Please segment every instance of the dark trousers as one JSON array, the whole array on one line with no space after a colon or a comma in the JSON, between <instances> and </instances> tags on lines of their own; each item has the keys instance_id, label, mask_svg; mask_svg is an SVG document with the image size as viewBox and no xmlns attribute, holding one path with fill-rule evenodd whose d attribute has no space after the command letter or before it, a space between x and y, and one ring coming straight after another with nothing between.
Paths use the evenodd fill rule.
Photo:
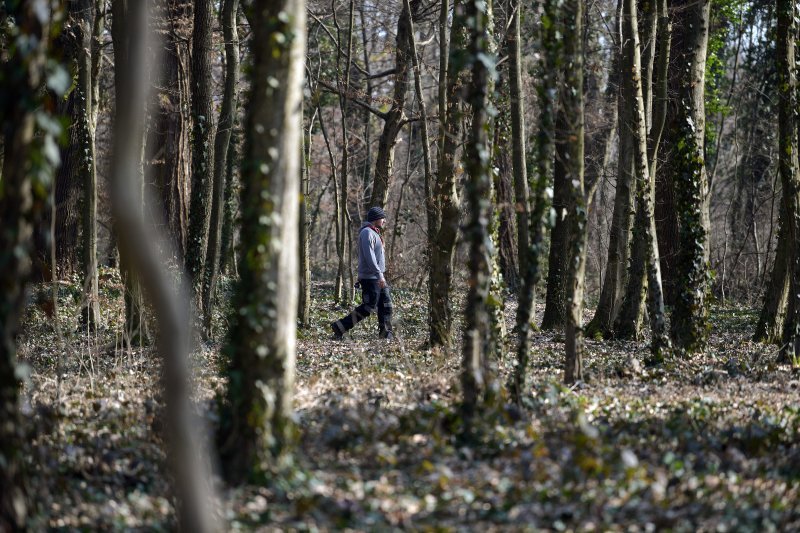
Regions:
<instances>
[{"instance_id":1,"label":"dark trousers","mask_svg":"<svg viewBox=\"0 0 800 533\"><path fill-rule=\"evenodd\" d=\"M365 279L359 281L362 293L362 303L347 315L334 323L335 327L343 334L353 328L357 323L366 318L374 312L377 312L379 329L380 336L385 337L392 331L391 323L392 305L389 287L380 288L378 280Z\"/></svg>"}]
</instances>

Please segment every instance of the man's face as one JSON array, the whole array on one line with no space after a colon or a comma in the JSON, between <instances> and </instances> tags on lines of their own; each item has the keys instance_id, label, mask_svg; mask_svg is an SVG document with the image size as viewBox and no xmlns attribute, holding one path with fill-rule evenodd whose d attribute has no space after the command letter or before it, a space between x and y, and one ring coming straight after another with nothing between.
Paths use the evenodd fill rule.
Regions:
<instances>
[{"instance_id":1,"label":"man's face","mask_svg":"<svg viewBox=\"0 0 800 533\"><path fill-rule=\"evenodd\" d=\"M373 223L377 228L383 228L386 220L385 218L380 218L382 219L375 220Z\"/></svg>"}]
</instances>

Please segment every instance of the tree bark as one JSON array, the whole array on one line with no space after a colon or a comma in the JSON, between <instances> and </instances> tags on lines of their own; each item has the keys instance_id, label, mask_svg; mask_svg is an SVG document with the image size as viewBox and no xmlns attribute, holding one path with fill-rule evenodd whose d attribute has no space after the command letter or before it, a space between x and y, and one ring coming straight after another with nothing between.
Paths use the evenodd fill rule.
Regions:
<instances>
[{"instance_id":1,"label":"tree bark","mask_svg":"<svg viewBox=\"0 0 800 533\"><path fill-rule=\"evenodd\" d=\"M206 258L202 294L203 324L206 335L212 337L212 300L216 289L221 245L221 236L225 198L225 168L232 130L235 124L238 101L239 69L239 41L237 23L238 0L224 0L221 20L225 45L225 84L218 125L214 143L212 200Z\"/></svg>"},{"instance_id":2,"label":"tree bark","mask_svg":"<svg viewBox=\"0 0 800 533\"><path fill-rule=\"evenodd\" d=\"M510 29L507 40L509 62L508 73L510 85L510 104L512 147L512 161L517 233L516 237L518 264L518 272L523 273L527 268L527 262L529 234L529 219L530 213L528 183L526 161L526 132L524 118L525 103L524 99L520 48L521 32L521 0L511 0L509 7L511 14Z\"/></svg>"},{"instance_id":3,"label":"tree bark","mask_svg":"<svg viewBox=\"0 0 800 533\"><path fill-rule=\"evenodd\" d=\"M764 299L762 308L753 338L754 342L761 342L769 344L782 344L784 325L787 311L790 285L792 273L791 247L790 238L787 200L785 193L780 210L777 246L770 281Z\"/></svg>"},{"instance_id":4,"label":"tree bark","mask_svg":"<svg viewBox=\"0 0 800 533\"><path fill-rule=\"evenodd\" d=\"M242 256L239 281L234 302L236 317L232 326L228 349L231 356L228 370L229 382L220 431L220 453L226 479L238 483L264 470L267 461L291 448L294 433L291 416L295 361L298 273L297 254L298 194L300 173L303 69L305 53L305 3L301 0L256 0L252 6L253 47L252 88L245 127L246 140L242 173ZM269 82L276 79L283 81L278 84Z\"/></svg>"},{"instance_id":5,"label":"tree bark","mask_svg":"<svg viewBox=\"0 0 800 533\"><path fill-rule=\"evenodd\" d=\"M210 223L214 165L214 153L213 146L215 135L211 81L212 28L213 6L212 0L199 0L194 3L191 64L191 111L193 124L191 144L192 158L188 238L185 259L185 267L190 277L195 295L199 297L208 244L208 238Z\"/></svg>"},{"instance_id":6,"label":"tree bark","mask_svg":"<svg viewBox=\"0 0 800 533\"><path fill-rule=\"evenodd\" d=\"M488 112L488 81L489 73L486 63L478 58L490 55L488 28L490 24L490 6L478 0L465 1L465 27L469 33L468 53L471 58L471 82L465 95L472 111L472 121L466 145L466 170L469 177L466 193L469 209L469 219L464 229L465 237L469 247L468 264L468 289L465 317L463 360L461 379L463 394L462 408L467 426L487 394L491 391L494 376L488 375L486 361L490 350L489 311L488 300L491 278L490 235L488 225L491 207L491 164L489 155L487 130ZM450 63L457 64L464 59L453 53L461 51L451 47Z\"/></svg>"},{"instance_id":7,"label":"tree bark","mask_svg":"<svg viewBox=\"0 0 800 533\"><path fill-rule=\"evenodd\" d=\"M159 205L157 209L162 213L179 262L185 262L188 233L188 216L190 165L191 160L189 130L191 120L186 111L190 104L189 81L189 42L192 25L191 10L191 0L168 0L161 5L157 15L156 22L163 33L163 52L160 56L160 70L157 74L158 84L163 89L157 92L151 101L154 109L154 123L150 128L148 153L149 169Z\"/></svg>"},{"instance_id":8,"label":"tree bark","mask_svg":"<svg viewBox=\"0 0 800 533\"><path fill-rule=\"evenodd\" d=\"M582 36L583 0L566 0L564 6L565 14L563 27L564 51L564 85L561 96L565 125L563 142L567 144L564 151L564 165L568 188L568 199L571 210L571 235L566 276L568 309L565 328L565 368L564 381L569 384L583 380L583 337L582 322L585 275L587 231L587 200L584 189L584 131L583 86L583 40Z\"/></svg>"},{"instance_id":9,"label":"tree bark","mask_svg":"<svg viewBox=\"0 0 800 533\"><path fill-rule=\"evenodd\" d=\"M385 207L388 195L394 160L394 154L397 137L406 119L404 111L408 86L408 78L411 67L411 53L409 46L410 18L405 16L401 13L397 26L394 85L392 96L392 105L385 115L383 129L379 139L376 157L372 188L369 203L363 207L367 210L373 206ZM415 17L421 4L420 0L416 0L411 3L411 17Z\"/></svg>"},{"instance_id":10,"label":"tree bark","mask_svg":"<svg viewBox=\"0 0 800 533\"><path fill-rule=\"evenodd\" d=\"M528 173L528 187L530 191L532 208L529 219L529 240L526 252L525 270L523 272L523 285L517 315L517 327L519 342L517 349L517 362L511 387L512 397L519 402L526 387L527 370L532 332L535 327L533 308L535 301L535 288L539 281L541 256L544 252L543 247L544 233L549 205L547 190L551 183L551 171L553 162L555 101L557 76L556 69L560 52L557 41L558 26L554 23L541 29L541 46L542 50L539 74L540 84L537 88L540 109L536 148L537 172ZM553 21L557 20L557 8L555 0L546 0L543 4L543 15Z\"/></svg>"},{"instance_id":11,"label":"tree bark","mask_svg":"<svg viewBox=\"0 0 800 533\"><path fill-rule=\"evenodd\" d=\"M781 359L795 367L800 366L800 284L800 163L798 159L798 122L796 113L798 108L796 61L797 26L798 8L794 0L776 0L777 18L777 65L779 98L778 109L779 173L780 173L788 221L790 268L791 273L788 311L784 325Z\"/></svg>"},{"instance_id":12,"label":"tree bark","mask_svg":"<svg viewBox=\"0 0 800 533\"><path fill-rule=\"evenodd\" d=\"M461 104L459 100L460 77L465 65L457 56L457 51L466 48L463 30L465 7L460 0L455 0L453 4L454 22L451 28L449 52L446 39L441 42L440 52L448 57L439 64L446 64L446 76L440 76L439 109L440 124L439 135L439 154L438 171L429 214L429 248L430 252L429 283L429 310L430 342L432 346L451 346L453 341L453 314L451 298L455 247L460 221L460 201L457 188L455 157L461 141ZM440 22L440 32L446 32L446 1L442 6Z\"/></svg>"},{"instance_id":13,"label":"tree bark","mask_svg":"<svg viewBox=\"0 0 800 533\"><path fill-rule=\"evenodd\" d=\"M706 345L708 334L708 258L709 232L706 206L708 189L704 158L705 113L704 98L706 56L709 26L710 0L686 0L681 6L675 26L684 28L684 33L680 48L675 48L680 77L680 88L677 99L678 107L676 122L677 157L675 161L674 190L678 220L680 245L677 269L677 295L672 315L671 334L675 347L689 353L702 351Z\"/></svg>"},{"instance_id":14,"label":"tree bark","mask_svg":"<svg viewBox=\"0 0 800 533\"><path fill-rule=\"evenodd\" d=\"M599 335L605 337L610 335L620 307L627 278L627 265L629 253L630 231L633 220L632 156L631 131L625 126L629 123L630 106L622 81L627 77L627 73L623 76L624 62L623 39L621 30L622 18L622 0L618 0L616 16L617 40L612 73L609 77L609 90L616 84L616 127L607 135L610 143L616 131L618 137L616 189L609 240L608 252L599 301L593 317L586 327L586 334L591 337Z\"/></svg>"},{"instance_id":15,"label":"tree bark","mask_svg":"<svg viewBox=\"0 0 800 533\"><path fill-rule=\"evenodd\" d=\"M19 39L26 39L32 46L11 48L5 61L0 63L0 77L5 81L0 89L0 131L6 152L15 156L3 158L0 186L0 220L3 229L0 233L0 421L0 531L24 530L30 509L23 462L24 435L19 407L20 380L16 360L16 338L25 297L25 285L31 273L30 262L34 250L33 231L46 209L53 172L59 160L51 155L60 127L37 132L35 113L48 109L42 100L47 97L42 89L53 20L49 16L58 9L55 3L45 5L44 16L32 2L6 3L7 14L17 23L13 28Z\"/></svg>"}]
</instances>

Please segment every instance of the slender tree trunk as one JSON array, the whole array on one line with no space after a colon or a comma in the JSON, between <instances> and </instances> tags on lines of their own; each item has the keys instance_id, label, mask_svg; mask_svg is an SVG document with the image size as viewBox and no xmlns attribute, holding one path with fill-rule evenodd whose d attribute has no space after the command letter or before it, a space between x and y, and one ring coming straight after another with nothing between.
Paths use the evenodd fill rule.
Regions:
<instances>
[{"instance_id":1,"label":"slender tree trunk","mask_svg":"<svg viewBox=\"0 0 800 533\"><path fill-rule=\"evenodd\" d=\"M680 19L674 26L682 26L685 33L681 48L675 50L681 75L677 119L677 158L675 162L674 189L679 225L680 248L677 273L678 289L672 315L671 334L677 348L690 353L705 350L708 334L708 256L709 234L706 206L708 190L704 158L705 111L704 104L705 71L710 11L710 0L685 0L684 9L678 11Z\"/></svg>"},{"instance_id":2,"label":"slender tree trunk","mask_svg":"<svg viewBox=\"0 0 800 533\"><path fill-rule=\"evenodd\" d=\"M297 311L298 190L300 173L303 69L305 53L305 5L303 0L257 0L252 4L253 42L252 92L247 109L245 149L242 171L242 258L234 308L238 310L229 339L229 382L220 431L220 454L226 479L238 483L264 470L268 460L290 449L294 433L291 420L295 359L295 334ZM270 84L271 79L284 80L279 84ZM265 195L273 202L263 202Z\"/></svg>"},{"instance_id":3,"label":"slender tree trunk","mask_svg":"<svg viewBox=\"0 0 800 533\"><path fill-rule=\"evenodd\" d=\"M535 301L535 289L540 277L540 261L544 252L543 245L546 215L549 205L547 194L548 187L551 183L551 171L553 162L555 101L557 76L556 67L560 52L557 39L558 25L554 23L542 28L541 39L542 56L537 78L541 80L537 89L540 109L536 148L537 172L528 173L528 186L531 193L532 209L529 220L529 240L527 248L522 290L517 315L517 326L519 341L516 366L511 391L513 397L518 401L526 388L526 381L532 331L535 327L533 308ZM555 0L546 0L543 5L543 15L553 21L557 20L557 6Z\"/></svg>"},{"instance_id":4,"label":"slender tree trunk","mask_svg":"<svg viewBox=\"0 0 800 533\"><path fill-rule=\"evenodd\" d=\"M100 317L97 260L97 184L95 168L93 115L92 62L91 54L94 7L91 0L78 0L70 4L70 15L74 24L76 50L75 57L77 75L74 89L75 95L75 106L72 127L79 142L76 157L75 173L74 179L80 182L83 199L81 224L82 228L82 265L84 300L81 311L82 323L92 330L97 326Z\"/></svg>"},{"instance_id":5,"label":"slender tree trunk","mask_svg":"<svg viewBox=\"0 0 800 533\"><path fill-rule=\"evenodd\" d=\"M238 186L237 171L239 164L239 142L240 134L234 125L226 157L225 196L225 201L223 221L221 236L219 273L225 273L230 263L231 258L234 254L234 220L237 209L237 198Z\"/></svg>"},{"instance_id":6,"label":"slender tree trunk","mask_svg":"<svg viewBox=\"0 0 800 533\"><path fill-rule=\"evenodd\" d=\"M209 233L214 172L214 148L215 128L213 112L211 67L213 4L211 0L199 0L194 3L191 70L192 87L191 96L191 111L193 123L191 144L192 148L192 170L187 251L185 259L185 267L190 277L195 295L199 297L206 257Z\"/></svg>"},{"instance_id":7,"label":"slender tree trunk","mask_svg":"<svg viewBox=\"0 0 800 533\"><path fill-rule=\"evenodd\" d=\"M525 101L522 86L522 72L520 47L521 33L521 13L522 5L520 0L512 0L509 6L511 18L507 41L509 58L510 106L512 141L512 165L514 177L514 191L517 233L517 249L519 272L523 274L527 269L527 263L529 232L529 197L526 161L526 132L524 118Z\"/></svg>"},{"instance_id":8,"label":"slender tree trunk","mask_svg":"<svg viewBox=\"0 0 800 533\"><path fill-rule=\"evenodd\" d=\"M469 219L464 231L469 248L468 265L468 289L465 317L463 364L462 368L463 410L467 425L488 392L492 390L494 376L488 375L486 360L490 350L489 311L488 300L491 278L490 235L488 225L491 207L491 164L489 156L487 131L488 113L488 79L490 74L485 61L479 60L480 56L490 57L489 31L491 11L486 3L475 0L465 1L466 28L469 32L468 55L472 58L471 81L465 96L472 110L472 121L466 147L466 170L469 176L466 194L469 207ZM452 54L449 62L456 64L464 59Z\"/></svg>"},{"instance_id":9,"label":"slender tree trunk","mask_svg":"<svg viewBox=\"0 0 800 533\"><path fill-rule=\"evenodd\" d=\"M343 145L341 181L336 209L337 223L337 253L339 261L333 299L340 302L345 296L350 299L350 290L343 287L344 283L345 272L350 272L348 278L352 280L351 262L349 260L351 256L350 239L350 218L348 208L349 184L349 164L350 160L349 141L347 122L351 72L354 24L354 0L349 3L347 39L347 48L343 54L340 47L337 53L337 80L341 78L339 82L339 99ZM338 41L342 42L341 31L337 31ZM343 55L345 60L344 70L341 67L341 60ZM334 6L334 21L336 11ZM339 26L337 22L337 30Z\"/></svg>"},{"instance_id":10,"label":"slender tree trunk","mask_svg":"<svg viewBox=\"0 0 800 533\"><path fill-rule=\"evenodd\" d=\"M406 119L404 112L409 72L411 68L411 53L409 47L409 18L401 13L397 26L394 85L392 96L392 105L385 115L383 129L379 139L372 187L369 204L364 206L365 210L373 206L385 207L387 201L394 160L394 154L397 137ZM415 17L421 4L420 0L413 0L411 4L411 17Z\"/></svg>"},{"instance_id":11,"label":"slender tree trunk","mask_svg":"<svg viewBox=\"0 0 800 533\"><path fill-rule=\"evenodd\" d=\"M20 382L16 359L16 338L25 298L25 286L31 273L30 262L34 250L33 233L45 210L54 168L58 161L46 156L45 145L55 143L60 129L37 131L35 114L45 112L53 102L43 105L46 94L42 89L53 20L60 20L56 3L46 4L43 11L31 2L6 3L6 14L14 19L19 34L18 39L26 39L30 47L14 47L0 64L0 79L4 79L3 96L0 100L0 132L6 152L15 156L3 158L0 186L0 221L3 229L0 233L0 421L0 531L26 530L26 519L31 510L23 463L25 441L19 400ZM38 161L37 172L30 172L32 161Z\"/></svg>"},{"instance_id":12,"label":"slender tree trunk","mask_svg":"<svg viewBox=\"0 0 800 533\"><path fill-rule=\"evenodd\" d=\"M223 210L225 199L225 167L232 130L234 126L238 101L239 69L239 41L237 23L238 0L224 0L222 11L222 23L225 46L225 84L219 119L214 145L212 202L202 295L203 322L205 332L208 336L212 336L212 300L216 289L221 243L221 235L223 220Z\"/></svg>"},{"instance_id":13,"label":"slender tree trunk","mask_svg":"<svg viewBox=\"0 0 800 533\"><path fill-rule=\"evenodd\" d=\"M449 52L445 53L447 40L442 41L440 51L448 57L439 64L446 64L446 76L440 76L439 109L440 122L439 137L439 157L437 179L434 187L431 211L433 215L429 221L429 249L431 254L429 273L429 308L430 342L432 346L451 346L453 341L453 314L451 298L456 240L458 236L460 219L460 201L457 188L455 157L461 141L461 104L459 100L460 79L464 64L457 54L467 46L464 37L465 7L460 0L455 0L453 4L454 22L451 28ZM446 29L446 1L441 8L440 31L444 33Z\"/></svg>"},{"instance_id":14,"label":"slender tree trunk","mask_svg":"<svg viewBox=\"0 0 800 533\"><path fill-rule=\"evenodd\" d=\"M312 133L318 110L314 108L308 122L307 128L304 126L301 138L302 147L300 195L299 228L299 284L298 322L301 327L306 327L310 326L311 302L310 240L308 209L311 160L311 147Z\"/></svg>"},{"instance_id":15,"label":"slender tree trunk","mask_svg":"<svg viewBox=\"0 0 800 533\"><path fill-rule=\"evenodd\" d=\"M568 309L565 328L565 383L572 383L583 380L583 337L582 322L585 275L587 231L587 201L584 190L584 126L583 93L583 51L582 42L583 0L566 0L564 5L565 15L563 28L565 73L561 100L565 119L564 140L566 144L564 166L569 189L569 202L571 210L571 239L566 276Z\"/></svg>"},{"instance_id":16,"label":"slender tree trunk","mask_svg":"<svg viewBox=\"0 0 800 533\"><path fill-rule=\"evenodd\" d=\"M663 357L663 351L669 347L669 339L667 335L660 275L653 209L651 174L651 166L648 159L646 108L642 87L642 70L636 5L633 0L625 0L625 45L628 49L625 54L630 75L626 81L629 85L628 93L632 95L634 106L631 125L634 139L634 155L637 184L637 217L634 241L639 253L634 253L630 268L629 283L626 299L630 304L630 309L638 309L643 301L645 285L645 268L647 276L647 289L649 296L649 310L652 334L651 351L654 358L659 359ZM631 316L634 324L638 325L639 318ZM630 331L633 337L638 336L638 330ZM650 36L650 40L654 45L654 38ZM625 329L620 328L620 334Z\"/></svg>"}]
</instances>

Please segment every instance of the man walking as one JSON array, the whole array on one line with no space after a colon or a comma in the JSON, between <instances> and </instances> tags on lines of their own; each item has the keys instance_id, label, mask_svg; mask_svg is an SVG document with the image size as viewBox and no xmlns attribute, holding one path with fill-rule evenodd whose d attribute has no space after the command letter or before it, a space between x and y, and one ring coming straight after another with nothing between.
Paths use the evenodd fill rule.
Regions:
<instances>
[{"instance_id":1,"label":"man walking","mask_svg":"<svg viewBox=\"0 0 800 533\"><path fill-rule=\"evenodd\" d=\"M357 323L377 311L380 338L393 339L391 323L392 305L389 288L384 277L385 267L385 256L383 238L381 232L386 220L385 211L379 207L371 207L367 215L367 221L363 223L359 233L358 246L359 253L358 272L358 278L362 293L362 304L357 307L348 315L330 324L335 339L339 339Z\"/></svg>"}]
</instances>

